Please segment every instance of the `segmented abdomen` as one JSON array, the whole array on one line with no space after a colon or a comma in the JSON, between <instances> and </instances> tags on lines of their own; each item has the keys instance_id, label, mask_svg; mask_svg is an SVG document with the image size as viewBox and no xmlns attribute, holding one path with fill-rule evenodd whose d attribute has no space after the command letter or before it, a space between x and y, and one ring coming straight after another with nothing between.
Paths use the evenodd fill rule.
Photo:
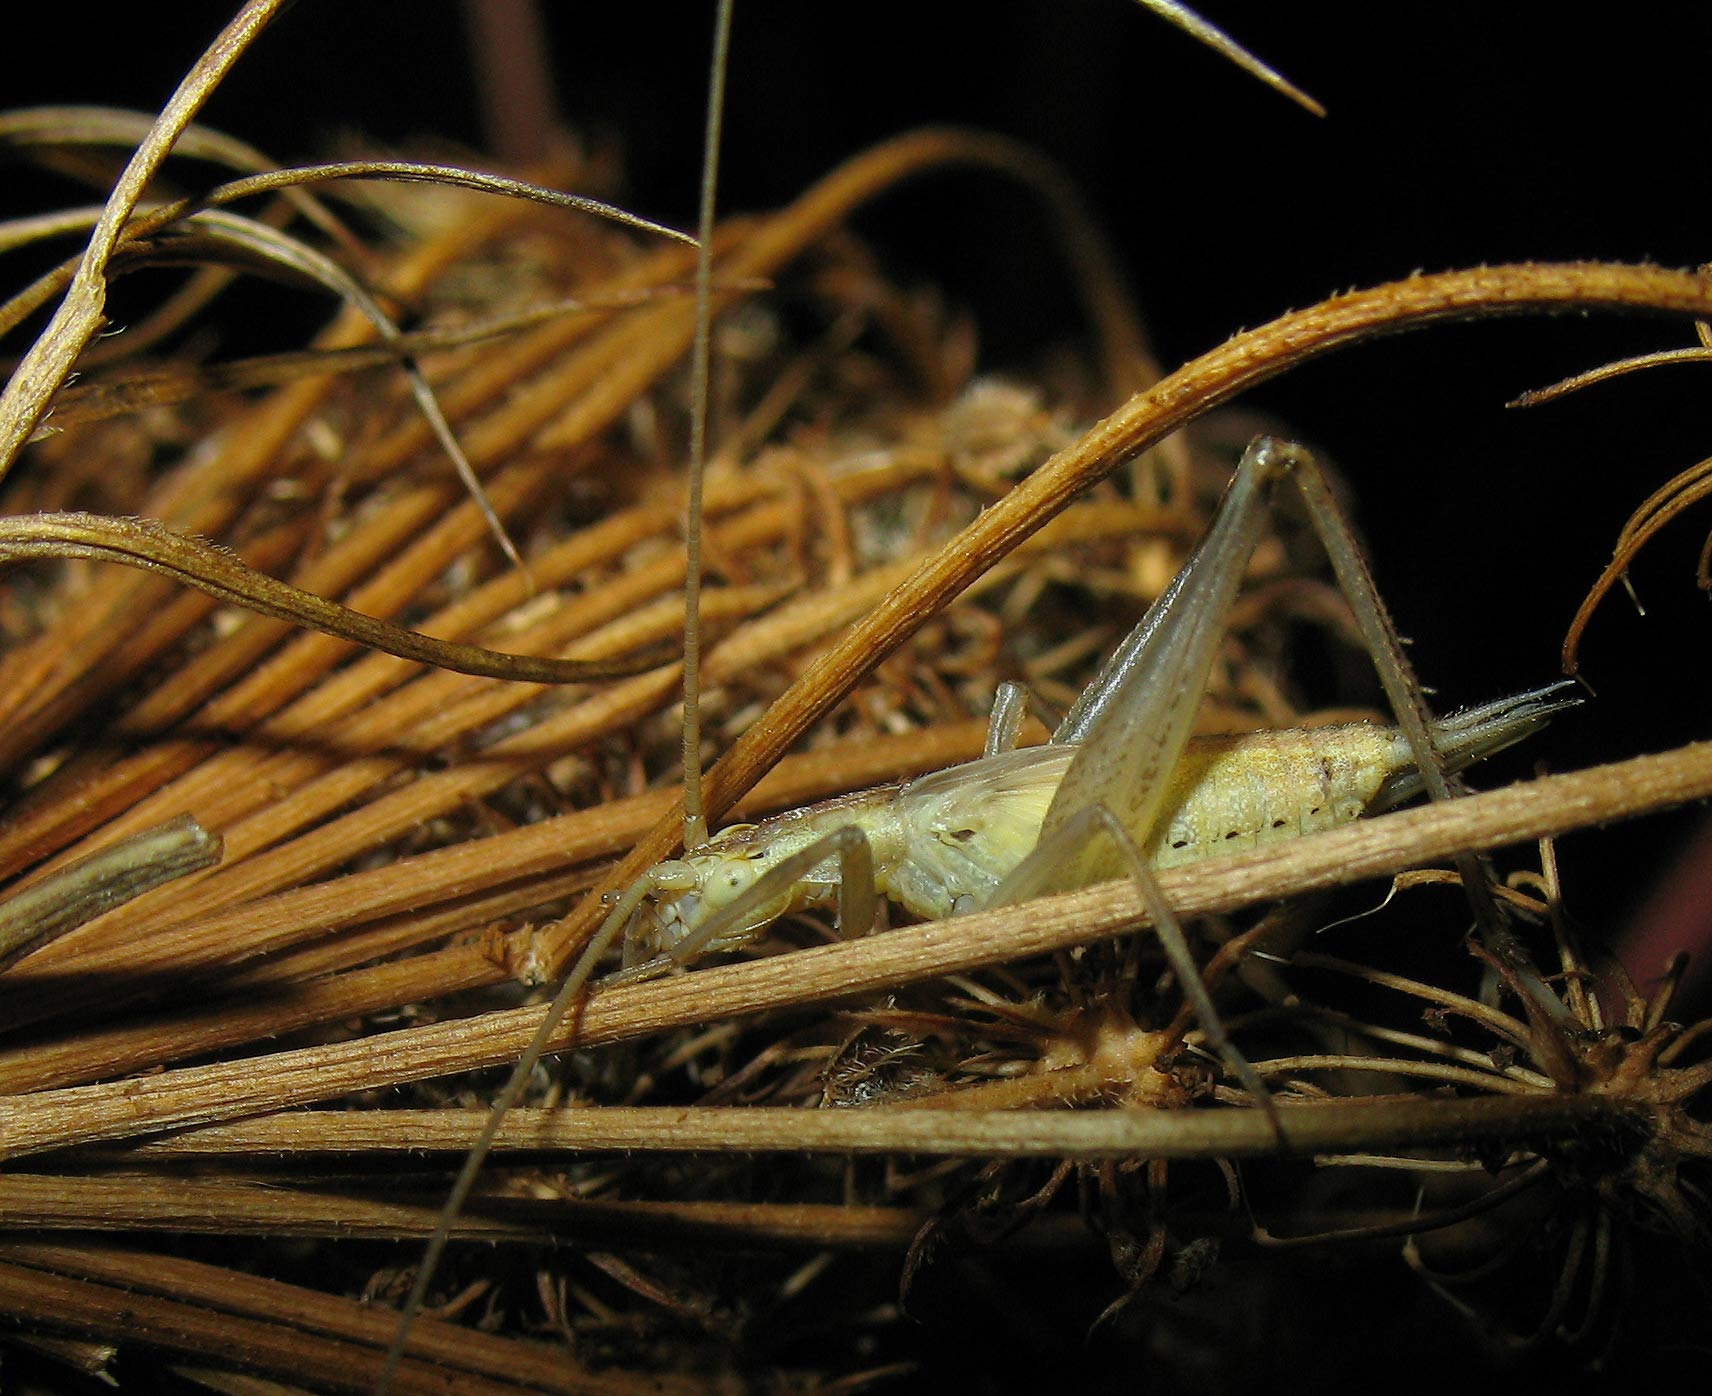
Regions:
<instances>
[{"instance_id":1,"label":"segmented abdomen","mask_svg":"<svg viewBox=\"0 0 1712 1396\"><path fill-rule=\"evenodd\" d=\"M1148 851L1155 867L1168 867L1334 827L1359 817L1391 775L1410 764L1407 746L1394 730L1365 723L1318 729L1275 731L1198 739L1190 744L1172 777L1165 818Z\"/></svg>"}]
</instances>

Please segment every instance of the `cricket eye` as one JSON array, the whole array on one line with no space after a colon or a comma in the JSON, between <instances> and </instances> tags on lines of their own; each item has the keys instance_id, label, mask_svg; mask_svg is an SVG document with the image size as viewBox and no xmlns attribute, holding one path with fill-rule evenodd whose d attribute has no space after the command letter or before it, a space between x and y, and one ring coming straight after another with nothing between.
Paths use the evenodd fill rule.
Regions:
<instances>
[{"instance_id":1,"label":"cricket eye","mask_svg":"<svg viewBox=\"0 0 1712 1396\"><path fill-rule=\"evenodd\" d=\"M755 882L758 871L747 859L727 862L716 876L718 886L722 894L716 901L722 905L728 904Z\"/></svg>"}]
</instances>

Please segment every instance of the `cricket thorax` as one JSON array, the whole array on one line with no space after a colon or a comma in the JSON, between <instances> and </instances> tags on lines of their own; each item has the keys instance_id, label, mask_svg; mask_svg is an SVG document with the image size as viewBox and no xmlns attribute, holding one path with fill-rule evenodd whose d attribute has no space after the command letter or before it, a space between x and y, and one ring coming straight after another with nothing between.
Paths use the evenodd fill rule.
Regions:
<instances>
[{"instance_id":1,"label":"cricket thorax","mask_svg":"<svg viewBox=\"0 0 1712 1396\"><path fill-rule=\"evenodd\" d=\"M1050 744L1002 753L922 776L903 785L896 804L909 855L893 873L887 893L917 915L933 920L986 905L1001 882L1036 845L1047 809L1077 748Z\"/></svg>"}]
</instances>

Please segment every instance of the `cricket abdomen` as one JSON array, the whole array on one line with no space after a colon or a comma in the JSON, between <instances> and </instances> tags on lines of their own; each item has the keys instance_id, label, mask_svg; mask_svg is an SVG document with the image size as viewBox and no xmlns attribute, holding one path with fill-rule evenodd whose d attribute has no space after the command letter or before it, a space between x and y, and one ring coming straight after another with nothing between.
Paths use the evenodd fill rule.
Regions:
<instances>
[{"instance_id":1,"label":"cricket abdomen","mask_svg":"<svg viewBox=\"0 0 1712 1396\"><path fill-rule=\"evenodd\" d=\"M1155 867L1170 867L1335 827L1360 817L1394 774L1412 765L1407 745L1394 729L1359 723L1318 729L1295 729L1203 738L1190 742L1173 775L1159 830L1146 849Z\"/></svg>"}]
</instances>

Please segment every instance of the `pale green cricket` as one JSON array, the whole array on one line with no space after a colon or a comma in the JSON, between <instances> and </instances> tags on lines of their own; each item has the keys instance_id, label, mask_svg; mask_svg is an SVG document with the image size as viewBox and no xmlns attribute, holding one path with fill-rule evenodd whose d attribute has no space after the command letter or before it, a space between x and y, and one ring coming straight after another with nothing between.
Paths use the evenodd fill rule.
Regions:
<instances>
[{"instance_id":1,"label":"pale green cricket","mask_svg":"<svg viewBox=\"0 0 1712 1396\"><path fill-rule=\"evenodd\" d=\"M736 949L791 911L837 905L846 934L866 930L878 895L932 920L1133 872L1122 845L1128 842L1148 869L1164 869L1329 829L1420 794L1447 795L1446 776L1537 731L1552 715L1578 702L1563 683L1507 697L1437 720L1429 715L1352 536L1311 457L1297 446L1262 438L1249 446L1206 539L1043 746L1015 748L1023 708L1020 690L1001 694L981 759L734 827L650 870L615 905L601 934L625 937L627 969L613 979L645 978L706 951ZM1264 518L1271 485L1287 477L1299 483L1401 720L1397 727L1368 723L1190 738L1188 734L1232 598Z\"/></svg>"}]
</instances>

